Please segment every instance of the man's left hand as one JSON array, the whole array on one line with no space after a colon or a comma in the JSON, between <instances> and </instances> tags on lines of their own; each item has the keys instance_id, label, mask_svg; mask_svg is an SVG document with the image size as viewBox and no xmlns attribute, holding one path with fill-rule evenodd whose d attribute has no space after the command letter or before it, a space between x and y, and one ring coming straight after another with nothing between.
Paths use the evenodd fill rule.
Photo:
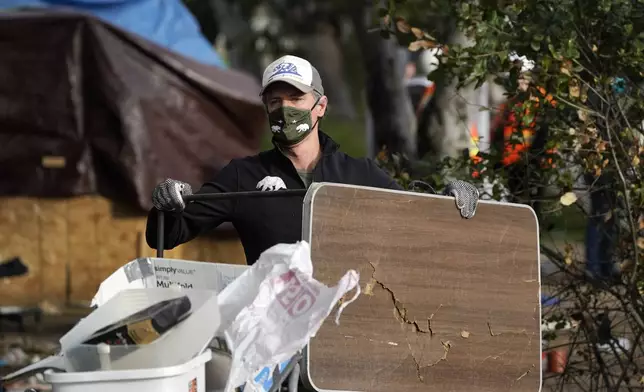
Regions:
<instances>
[{"instance_id":1,"label":"man's left hand","mask_svg":"<svg viewBox=\"0 0 644 392\"><path fill-rule=\"evenodd\" d=\"M455 197L456 206L460 211L462 217L468 219L474 217L478 203L479 197L479 191L475 186L467 182L460 180L456 180L447 185L444 191L444 195Z\"/></svg>"}]
</instances>

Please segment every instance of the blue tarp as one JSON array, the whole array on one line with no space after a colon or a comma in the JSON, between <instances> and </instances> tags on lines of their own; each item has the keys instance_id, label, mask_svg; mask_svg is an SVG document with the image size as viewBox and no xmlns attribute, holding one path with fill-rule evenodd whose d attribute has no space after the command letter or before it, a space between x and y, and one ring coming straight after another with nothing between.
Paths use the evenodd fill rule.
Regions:
<instances>
[{"instance_id":1,"label":"blue tarp","mask_svg":"<svg viewBox=\"0 0 644 392\"><path fill-rule=\"evenodd\" d=\"M558 304L561 302L560 299L552 296L544 295L546 294L541 294L541 302L542 306L553 306Z\"/></svg>"},{"instance_id":2,"label":"blue tarp","mask_svg":"<svg viewBox=\"0 0 644 392\"><path fill-rule=\"evenodd\" d=\"M195 18L180 0L0 0L0 7L5 9L23 7L65 7L70 8L93 15L125 30L139 35L160 45L205 64L227 68L222 59L203 35Z\"/></svg>"}]
</instances>

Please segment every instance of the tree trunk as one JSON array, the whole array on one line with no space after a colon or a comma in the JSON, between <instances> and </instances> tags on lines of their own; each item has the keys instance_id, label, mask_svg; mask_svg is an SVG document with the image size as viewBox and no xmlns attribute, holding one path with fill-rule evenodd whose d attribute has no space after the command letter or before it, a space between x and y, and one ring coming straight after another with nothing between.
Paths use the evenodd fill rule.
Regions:
<instances>
[{"instance_id":1,"label":"tree trunk","mask_svg":"<svg viewBox=\"0 0 644 392\"><path fill-rule=\"evenodd\" d=\"M357 115L355 106L353 102L349 89L344 77L344 63L343 54L340 47L335 29L332 25L320 21L316 33L305 39L304 49L307 58L320 72L325 90L325 94L330 98L330 104L331 114L350 119L355 119Z\"/></svg>"},{"instance_id":2,"label":"tree trunk","mask_svg":"<svg viewBox=\"0 0 644 392\"><path fill-rule=\"evenodd\" d=\"M457 90L457 81L453 80L448 84L438 83L434 98L434 110L430 118L429 125L427 131L432 145L431 150L435 158L442 159L446 157L458 158L470 145L470 129L477 123L478 109L475 105L477 100L477 92L472 84ZM469 46L474 43L465 37L460 31L455 31L450 39L449 43Z\"/></svg>"},{"instance_id":3,"label":"tree trunk","mask_svg":"<svg viewBox=\"0 0 644 392\"><path fill-rule=\"evenodd\" d=\"M372 154L376 153L385 146L390 153L401 153L410 159L414 159L416 154L415 122L410 98L404 85L404 59L398 52L399 46L395 38L385 39L377 32L367 32L373 27L366 22L372 20L373 8L370 3L362 3L357 0L351 11L351 15L355 28L355 33L361 48L363 61L366 72L365 84L367 96L367 101L373 120L374 141Z\"/></svg>"},{"instance_id":4,"label":"tree trunk","mask_svg":"<svg viewBox=\"0 0 644 392\"><path fill-rule=\"evenodd\" d=\"M241 11L241 6L236 3L232 3L227 0L210 0L210 4L213 11L214 17L217 21L219 26L219 32L227 39L227 56L232 68L245 71L260 78L263 70L260 63L260 54L255 50L254 41L254 35L247 17L246 20Z\"/></svg>"}]
</instances>

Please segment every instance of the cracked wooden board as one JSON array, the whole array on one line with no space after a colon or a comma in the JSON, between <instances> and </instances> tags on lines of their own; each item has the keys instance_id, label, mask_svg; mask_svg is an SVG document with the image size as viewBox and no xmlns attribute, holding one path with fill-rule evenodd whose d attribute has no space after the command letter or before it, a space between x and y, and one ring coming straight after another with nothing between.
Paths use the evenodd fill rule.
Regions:
<instances>
[{"instance_id":1,"label":"cracked wooden board","mask_svg":"<svg viewBox=\"0 0 644 392\"><path fill-rule=\"evenodd\" d=\"M330 316L309 346L303 373L304 383L318 391L490 392L513 391L536 392L540 390L541 359L538 230L535 214L529 207L482 201L473 220L462 219L451 198L346 185L321 183L312 185L304 201L303 218L303 238L311 244L315 278L333 286L349 268L359 270L362 295L343 312L337 327Z\"/></svg>"}]
</instances>

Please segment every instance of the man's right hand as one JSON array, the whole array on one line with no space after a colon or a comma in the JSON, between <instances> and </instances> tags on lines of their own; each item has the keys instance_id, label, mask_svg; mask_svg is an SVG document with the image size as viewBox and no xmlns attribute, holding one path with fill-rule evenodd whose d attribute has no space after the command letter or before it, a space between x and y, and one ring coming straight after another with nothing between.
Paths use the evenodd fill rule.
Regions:
<instances>
[{"instance_id":1,"label":"man's right hand","mask_svg":"<svg viewBox=\"0 0 644 392\"><path fill-rule=\"evenodd\" d=\"M158 210L179 212L184 210L185 206L185 202L183 200L183 196L192 195L192 190L189 184L179 181L171 179L167 179L155 187L152 196L152 200L153 204Z\"/></svg>"}]
</instances>

